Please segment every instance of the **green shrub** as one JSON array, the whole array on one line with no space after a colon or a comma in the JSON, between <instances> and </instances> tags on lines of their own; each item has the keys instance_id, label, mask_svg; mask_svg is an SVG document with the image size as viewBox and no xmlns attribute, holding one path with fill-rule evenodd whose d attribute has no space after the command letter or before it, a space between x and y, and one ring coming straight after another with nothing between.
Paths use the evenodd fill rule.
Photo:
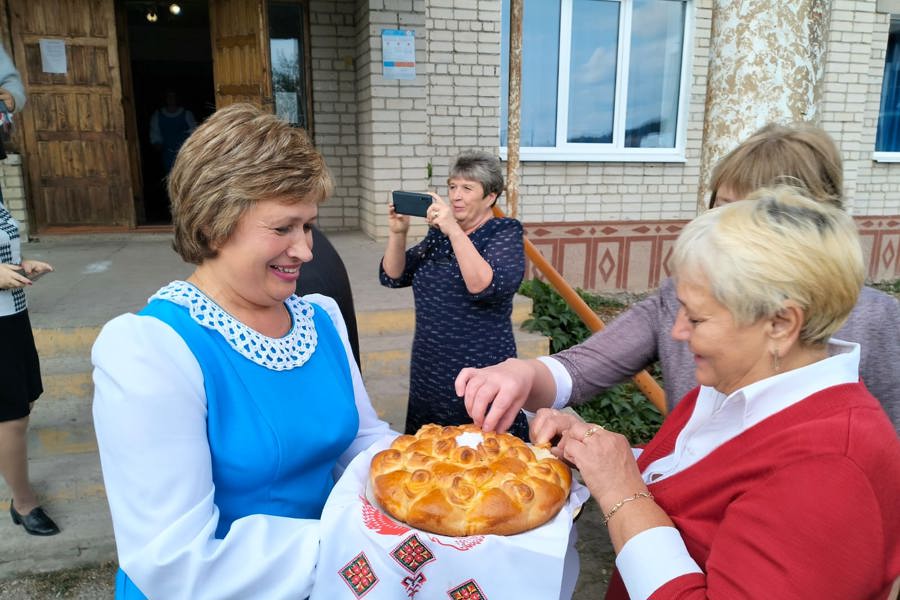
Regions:
<instances>
[{"instance_id":1,"label":"green shrub","mask_svg":"<svg viewBox=\"0 0 900 600\"><path fill-rule=\"evenodd\" d=\"M598 423L609 429L622 433L634 444L645 443L657 432L663 417L630 380L614 387L575 408L579 415L587 421ZM555 353L579 343L591 335L591 331L553 288L540 280L533 279L523 282L519 292L533 300L532 316L523 323L524 328L550 337L551 352ZM592 310L608 317L624 310L628 306L617 300L576 290ZM655 366L650 372L659 380L659 368Z\"/></svg>"}]
</instances>

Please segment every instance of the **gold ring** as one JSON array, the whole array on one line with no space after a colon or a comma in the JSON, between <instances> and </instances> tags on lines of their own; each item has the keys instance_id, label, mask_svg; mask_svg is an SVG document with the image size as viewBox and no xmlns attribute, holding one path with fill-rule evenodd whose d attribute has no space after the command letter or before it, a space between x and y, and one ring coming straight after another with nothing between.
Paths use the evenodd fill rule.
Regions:
<instances>
[{"instance_id":1,"label":"gold ring","mask_svg":"<svg viewBox=\"0 0 900 600\"><path fill-rule=\"evenodd\" d=\"M595 425L589 428L585 433L583 437L583 441L585 441L590 437L597 431L603 427Z\"/></svg>"}]
</instances>

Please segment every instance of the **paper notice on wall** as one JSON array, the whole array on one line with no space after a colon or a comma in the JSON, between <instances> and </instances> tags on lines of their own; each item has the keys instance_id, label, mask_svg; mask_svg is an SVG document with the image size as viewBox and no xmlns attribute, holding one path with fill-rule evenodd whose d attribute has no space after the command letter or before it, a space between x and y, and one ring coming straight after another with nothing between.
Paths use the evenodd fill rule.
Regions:
<instances>
[{"instance_id":1,"label":"paper notice on wall","mask_svg":"<svg viewBox=\"0 0 900 600\"><path fill-rule=\"evenodd\" d=\"M39 42L41 57L42 69L44 73L67 74L67 65L65 45L65 41L61 39L40 39Z\"/></svg>"},{"instance_id":2,"label":"paper notice on wall","mask_svg":"<svg viewBox=\"0 0 900 600\"><path fill-rule=\"evenodd\" d=\"M415 32L411 30L393 30L383 29L382 37L383 77L387 79L401 79L408 80L415 79L416 74L415 55Z\"/></svg>"}]
</instances>

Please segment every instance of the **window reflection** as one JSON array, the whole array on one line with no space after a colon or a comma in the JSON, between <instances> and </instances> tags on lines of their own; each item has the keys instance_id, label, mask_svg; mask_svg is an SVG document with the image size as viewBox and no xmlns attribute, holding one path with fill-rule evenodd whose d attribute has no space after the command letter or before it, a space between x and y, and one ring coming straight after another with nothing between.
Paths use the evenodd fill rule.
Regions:
<instances>
[{"instance_id":1,"label":"window reflection","mask_svg":"<svg viewBox=\"0 0 900 600\"><path fill-rule=\"evenodd\" d=\"M522 49L522 73L520 103L520 146L556 146L556 124L559 50L560 2L530 2L524 11ZM501 145L505 146L507 142L509 35L509 0L503 0L502 12L504 16L502 28L501 73Z\"/></svg>"},{"instance_id":2,"label":"window reflection","mask_svg":"<svg viewBox=\"0 0 900 600\"><path fill-rule=\"evenodd\" d=\"M628 95L626 114L625 147L675 147L677 116L680 84L685 7L683 3L666 0L635 0L633 10L629 72Z\"/></svg>"},{"instance_id":3,"label":"window reflection","mask_svg":"<svg viewBox=\"0 0 900 600\"><path fill-rule=\"evenodd\" d=\"M900 152L900 18L892 18L891 22L885 59L884 75L882 85L881 103L876 136L876 151L885 152Z\"/></svg>"},{"instance_id":4,"label":"window reflection","mask_svg":"<svg viewBox=\"0 0 900 600\"><path fill-rule=\"evenodd\" d=\"M308 92L306 88L305 20L304 5L299 3L269 2L269 23L270 55L275 112L281 118L291 123L308 130L310 125L309 120Z\"/></svg>"},{"instance_id":5,"label":"window reflection","mask_svg":"<svg viewBox=\"0 0 900 600\"><path fill-rule=\"evenodd\" d=\"M577 143L611 143L613 139L613 123L616 87L616 72L618 45L619 15L619 3L606 0L575 0L573 4L572 30L567 141Z\"/></svg>"}]
</instances>

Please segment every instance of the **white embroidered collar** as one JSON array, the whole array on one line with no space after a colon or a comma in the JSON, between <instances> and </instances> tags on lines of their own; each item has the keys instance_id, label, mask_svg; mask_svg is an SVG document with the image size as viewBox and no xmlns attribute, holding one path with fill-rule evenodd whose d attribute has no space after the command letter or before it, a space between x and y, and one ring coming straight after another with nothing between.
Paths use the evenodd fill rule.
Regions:
<instances>
[{"instance_id":1,"label":"white embroidered collar","mask_svg":"<svg viewBox=\"0 0 900 600\"><path fill-rule=\"evenodd\" d=\"M173 281L155 293L149 300L161 299L185 307L194 321L202 326L220 333L234 350L256 364L275 371L289 370L303 365L313 354L317 345L317 334L313 320L314 306L293 294L284 301L291 315L293 324L291 329L284 337L278 338L267 337L240 322L192 284L184 281Z\"/></svg>"}]
</instances>

